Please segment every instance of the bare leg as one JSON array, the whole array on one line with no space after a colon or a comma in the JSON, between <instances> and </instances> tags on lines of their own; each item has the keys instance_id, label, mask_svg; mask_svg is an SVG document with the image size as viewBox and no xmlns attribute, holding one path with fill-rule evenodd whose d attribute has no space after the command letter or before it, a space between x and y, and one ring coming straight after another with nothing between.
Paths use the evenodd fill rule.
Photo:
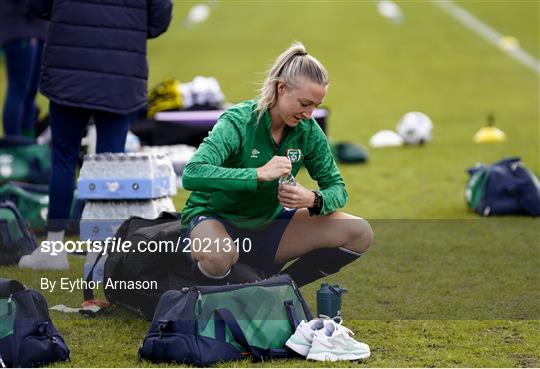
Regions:
<instances>
[{"instance_id":1,"label":"bare leg","mask_svg":"<svg viewBox=\"0 0 540 369\"><path fill-rule=\"evenodd\" d=\"M218 221L213 219L208 219L201 222L194 227L191 233L191 257L198 262L203 271L217 278L224 276L237 261L239 257L237 250L232 246L229 251L226 245L233 245L232 240L222 224Z\"/></svg>"},{"instance_id":2,"label":"bare leg","mask_svg":"<svg viewBox=\"0 0 540 369\"><path fill-rule=\"evenodd\" d=\"M343 212L336 212L327 215L310 217L307 209L299 209L292 218L281 240L275 259L276 263L284 263L299 257L317 249L324 248L335 248L342 247L360 254L366 251L370 246L373 240L373 232L368 222L358 217L353 216Z\"/></svg>"}]
</instances>

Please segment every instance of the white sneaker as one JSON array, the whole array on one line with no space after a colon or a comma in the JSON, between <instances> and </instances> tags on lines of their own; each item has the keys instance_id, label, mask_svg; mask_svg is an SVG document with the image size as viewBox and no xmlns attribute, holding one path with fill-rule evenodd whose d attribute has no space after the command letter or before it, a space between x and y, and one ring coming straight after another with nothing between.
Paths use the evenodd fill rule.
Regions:
<instances>
[{"instance_id":1,"label":"white sneaker","mask_svg":"<svg viewBox=\"0 0 540 369\"><path fill-rule=\"evenodd\" d=\"M349 329L330 320L324 322L324 328L315 332L313 336L312 346L306 358L308 359L319 361L357 360L370 357L370 349L368 345L355 340L349 335L354 335Z\"/></svg>"},{"instance_id":2,"label":"white sneaker","mask_svg":"<svg viewBox=\"0 0 540 369\"><path fill-rule=\"evenodd\" d=\"M42 252L40 246L31 253L31 254L23 256L19 261L18 266L23 269L46 270L62 270L69 269L69 264L66 253L61 253L57 255L51 255L48 253Z\"/></svg>"},{"instance_id":3,"label":"white sneaker","mask_svg":"<svg viewBox=\"0 0 540 369\"><path fill-rule=\"evenodd\" d=\"M318 330L324 328L324 324L323 319L314 319L308 322L301 321L293 335L288 339L285 345L294 351L303 356L307 356L312 344L314 333Z\"/></svg>"}]
</instances>

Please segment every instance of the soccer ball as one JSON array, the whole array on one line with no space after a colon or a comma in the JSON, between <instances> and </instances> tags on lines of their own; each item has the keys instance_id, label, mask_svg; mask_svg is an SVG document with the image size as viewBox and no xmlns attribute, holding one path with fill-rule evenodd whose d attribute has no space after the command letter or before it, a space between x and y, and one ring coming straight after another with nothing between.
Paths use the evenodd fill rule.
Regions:
<instances>
[{"instance_id":1,"label":"soccer ball","mask_svg":"<svg viewBox=\"0 0 540 369\"><path fill-rule=\"evenodd\" d=\"M426 114L419 112L407 112L399 121L396 128L398 133L403 139L406 144L415 145L423 144L431 140L431 133L433 125L431 119Z\"/></svg>"}]
</instances>

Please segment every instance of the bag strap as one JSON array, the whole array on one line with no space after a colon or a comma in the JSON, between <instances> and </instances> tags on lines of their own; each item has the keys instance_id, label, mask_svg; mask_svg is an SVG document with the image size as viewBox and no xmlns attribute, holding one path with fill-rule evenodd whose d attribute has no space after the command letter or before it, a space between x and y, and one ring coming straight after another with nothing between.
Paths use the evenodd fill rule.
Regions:
<instances>
[{"instance_id":1,"label":"bag strap","mask_svg":"<svg viewBox=\"0 0 540 369\"><path fill-rule=\"evenodd\" d=\"M3 360L1 353L0 355L0 368L7 368L7 366Z\"/></svg>"},{"instance_id":2,"label":"bag strap","mask_svg":"<svg viewBox=\"0 0 540 369\"><path fill-rule=\"evenodd\" d=\"M0 237L2 241L2 245L6 245L5 246L14 244L10 236L8 224L6 220L0 220Z\"/></svg>"},{"instance_id":3,"label":"bag strap","mask_svg":"<svg viewBox=\"0 0 540 369\"><path fill-rule=\"evenodd\" d=\"M160 339L156 340L152 340L152 344L151 353L152 357L157 359L159 362L163 360L165 352L167 348L167 344L163 339L162 341L163 333L169 328L171 321L169 320L158 320L158 328L160 333L159 336Z\"/></svg>"},{"instance_id":4,"label":"bag strap","mask_svg":"<svg viewBox=\"0 0 540 369\"><path fill-rule=\"evenodd\" d=\"M0 297L7 297L12 294L14 293L25 289L24 285L17 281L12 279L8 279L0 278Z\"/></svg>"},{"instance_id":5,"label":"bag strap","mask_svg":"<svg viewBox=\"0 0 540 369\"><path fill-rule=\"evenodd\" d=\"M0 202L0 208L8 209L12 211L15 216L18 227L24 237L29 240L32 245L33 249L37 249L37 245L34 236L30 231L25 220L22 217L17 207L14 202L8 200ZM4 232L10 232L5 229L1 229L2 233ZM3 226L7 226L7 222Z\"/></svg>"},{"instance_id":6,"label":"bag strap","mask_svg":"<svg viewBox=\"0 0 540 369\"><path fill-rule=\"evenodd\" d=\"M47 337L51 342L54 346L58 345L58 342L56 338L51 334L49 322L46 321L44 322L39 323L38 327L38 331L39 335Z\"/></svg>"},{"instance_id":7,"label":"bag strap","mask_svg":"<svg viewBox=\"0 0 540 369\"><path fill-rule=\"evenodd\" d=\"M88 287L90 284L89 282L92 280L93 274L95 268L99 262L103 255L103 253L99 252L87 276L86 277L86 282L85 286L86 286L83 292L84 301L91 300L95 299L94 298L94 294L92 289Z\"/></svg>"},{"instance_id":8,"label":"bag strap","mask_svg":"<svg viewBox=\"0 0 540 369\"><path fill-rule=\"evenodd\" d=\"M297 314L296 309L292 300L285 300L284 303L285 308L289 321L294 332L300 323Z\"/></svg>"},{"instance_id":9,"label":"bag strap","mask_svg":"<svg viewBox=\"0 0 540 369\"><path fill-rule=\"evenodd\" d=\"M235 340L245 348L250 350L256 358L261 360L271 358L286 358L291 356L290 351L284 348L282 349L264 349L250 345L237 321L229 310L225 308L214 310L215 320L215 336L217 340L225 342L225 327L229 328Z\"/></svg>"},{"instance_id":10,"label":"bag strap","mask_svg":"<svg viewBox=\"0 0 540 369\"><path fill-rule=\"evenodd\" d=\"M22 220L22 218L19 211L14 202L13 202L9 200L5 200L0 203L0 208L3 208L11 210L14 214L17 219L18 220Z\"/></svg>"}]
</instances>

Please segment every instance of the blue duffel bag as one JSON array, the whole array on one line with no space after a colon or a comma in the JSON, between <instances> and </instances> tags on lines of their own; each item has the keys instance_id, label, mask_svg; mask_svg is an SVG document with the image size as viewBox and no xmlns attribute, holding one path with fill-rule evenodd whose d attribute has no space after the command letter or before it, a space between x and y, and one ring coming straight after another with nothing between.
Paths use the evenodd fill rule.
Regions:
<instances>
[{"instance_id":1,"label":"blue duffel bag","mask_svg":"<svg viewBox=\"0 0 540 369\"><path fill-rule=\"evenodd\" d=\"M285 347L285 343L294 332L300 320L308 321L312 319L311 313L297 287L288 275L280 275L258 282L220 286L207 286L187 287L181 290L170 290L163 294L159 302L150 328L139 351L139 357L156 362L172 362L204 366L223 361L250 358L261 360L293 357L298 355Z\"/></svg>"},{"instance_id":2,"label":"blue duffel bag","mask_svg":"<svg viewBox=\"0 0 540 369\"><path fill-rule=\"evenodd\" d=\"M42 294L36 291L27 289L20 283L14 280L0 278L0 367L35 367L59 361L65 361L69 359L69 350L63 339L54 326L50 318L46 301Z\"/></svg>"},{"instance_id":3,"label":"blue duffel bag","mask_svg":"<svg viewBox=\"0 0 540 369\"><path fill-rule=\"evenodd\" d=\"M468 170L470 177L465 190L465 198L469 207L478 213L485 216L500 215L523 215L540 216L540 183L534 174L525 167L518 157L504 159L491 165L484 165L480 164Z\"/></svg>"}]
</instances>

